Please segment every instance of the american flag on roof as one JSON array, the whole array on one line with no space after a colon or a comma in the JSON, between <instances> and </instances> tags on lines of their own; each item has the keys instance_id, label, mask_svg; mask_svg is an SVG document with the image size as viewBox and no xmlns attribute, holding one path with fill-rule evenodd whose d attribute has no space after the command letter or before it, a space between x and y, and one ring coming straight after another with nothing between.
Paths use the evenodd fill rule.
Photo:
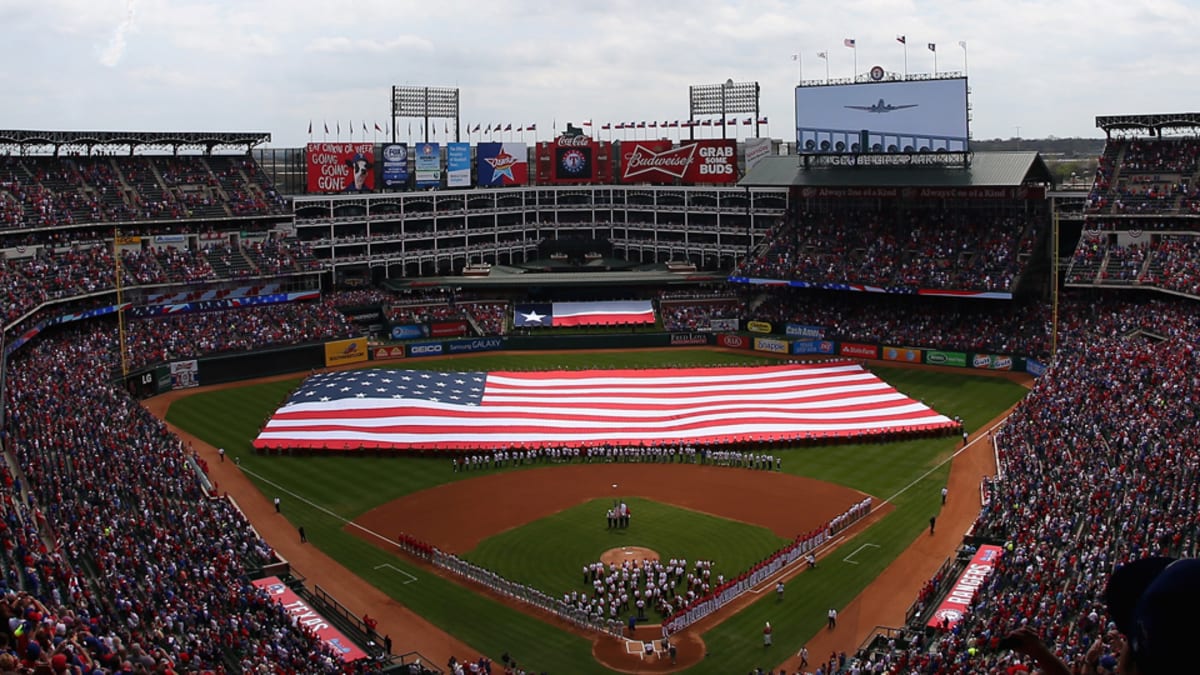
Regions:
<instances>
[{"instance_id":1,"label":"american flag on roof","mask_svg":"<svg viewBox=\"0 0 1200 675\"><path fill-rule=\"evenodd\" d=\"M925 405L908 398L856 363L837 362L824 364L753 367L525 372L445 372L414 370L368 370L329 372L310 376L275 413L254 442L256 448L370 448L466 450L484 448L660 443L727 443L749 441L777 441L876 434L897 434L953 428L954 422Z\"/></svg>"}]
</instances>

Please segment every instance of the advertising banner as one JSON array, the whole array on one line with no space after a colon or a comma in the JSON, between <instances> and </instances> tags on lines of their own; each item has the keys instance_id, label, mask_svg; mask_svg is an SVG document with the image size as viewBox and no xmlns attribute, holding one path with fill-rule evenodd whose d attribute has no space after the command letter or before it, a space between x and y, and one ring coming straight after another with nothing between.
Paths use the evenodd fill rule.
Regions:
<instances>
[{"instance_id":1,"label":"advertising banner","mask_svg":"<svg viewBox=\"0 0 1200 675\"><path fill-rule=\"evenodd\" d=\"M324 344L325 356L325 366L341 365L366 361L368 357L366 338L355 338L330 342Z\"/></svg>"},{"instance_id":2,"label":"advertising banner","mask_svg":"<svg viewBox=\"0 0 1200 675\"><path fill-rule=\"evenodd\" d=\"M757 351L763 351L775 353L788 353L788 345L787 341L773 338L754 338L754 349Z\"/></svg>"},{"instance_id":3,"label":"advertising banner","mask_svg":"<svg viewBox=\"0 0 1200 675\"><path fill-rule=\"evenodd\" d=\"M577 183L592 182L596 180L596 164L598 152L597 142L586 136L561 136L555 141L547 144L549 152L550 168L550 183Z\"/></svg>"},{"instance_id":4,"label":"advertising banner","mask_svg":"<svg viewBox=\"0 0 1200 675\"><path fill-rule=\"evenodd\" d=\"M489 142L478 144L476 148L477 160L477 182L480 187L497 186L519 186L528 184L529 180L528 151L525 143L513 142L504 143Z\"/></svg>"},{"instance_id":5,"label":"advertising banner","mask_svg":"<svg viewBox=\"0 0 1200 675\"><path fill-rule=\"evenodd\" d=\"M414 339L424 337L428 337L427 329L421 325L413 324L406 324L404 325L394 325L391 329L391 338L394 340Z\"/></svg>"},{"instance_id":6,"label":"advertising banner","mask_svg":"<svg viewBox=\"0 0 1200 675\"><path fill-rule=\"evenodd\" d=\"M670 140L625 141L621 142L620 180L625 183L672 183L678 181L686 183L729 183L737 180L737 163L736 140L711 139L682 142L679 147L673 147Z\"/></svg>"},{"instance_id":7,"label":"advertising banner","mask_svg":"<svg viewBox=\"0 0 1200 675\"><path fill-rule=\"evenodd\" d=\"M670 337L670 344L674 346L699 345L704 345L708 344L708 335L701 333L673 333Z\"/></svg>"},{"instance_id":8,"label":"advertising banner","mask_svg":"<svg viewBox=\"0 0 1200 675\"><path fill-rule=\"evenodd\" d=\"M436 188L441 186L441 162L440 147L438 143L420 143L415 146L415 152L414 165L416 177L416 188L421 189Z\"/></svg>"},{"instance_id":9,"label":"advertising banner","mask_svg":"<svg viewBox=\"0 0 1200 675\"><path fill-rule=\"evenodd\" d=\"M983 585L993 570L1002 553L1002 547L990 545L981 545L938 607L930 616L927 625L936 628L951 628L961 620L979 587Z\"/></svg>"},{"instance_id":10,"label":"advertising banner","mask_svg":"<svg viewBox=\"0 0 1200 675\"><path fill-rule=\"evenodd\" d=\"M746 326L748 331L758 333L772 333L772 324L760 321L748 321Z\"/></svg>"},{"instance_id":11,"label":"advertising banner","mask_svg":"<svg viewBox=\"0 0 1200 675\"><path fill-rule=\"evenodd\" d=\"M639 141L621 141L619 145L620 169L620 182L625 183L672 183L682 179L689 157L672 149L672 141L665 139Z\"/></svg>"},{"instance_id":12,"label":"advertising banner","mask_svg":"<svg viewBox=\"0 0 1200 675\"><path fill-rule=\"evenodd\" d=\"M335 653L339 654L346 664L369 657L366 653L359 648L310 606L277 577L272 576L251 581L255 586L265 591L293 617L299 625L316 635L321 642Z\"/></svg>"},{"instance_id":13,"label":"advertising banner","mask_svg":"<svg viewBox=\"0 0 1200 675\"><path fill-rule=\"evenodd\" d=\"M408 147L406 143L384 145L382 149L382 180L384 188L402 188L407 186L409 177L408 162Z\"/></svg>"},{"instance_id":14,"label":"advertising banner","mask_svg":"<svg viewBox=\"0 0 1200 675\"><path fill-rule=\"evenodd\" d=\"M443 345L439 342L428 342L424 343L416 343L408 345L407 353L409 357L424 356L439 355L443 353Z\"/></svg>"},{"instance_id":15,"label":"advertising banner","mask_svg":"<svg viewBox=\"0 0 1200 675\"><path fill-rule=\"evenodd\" d=\"M836 343L832 341L811 339L793 340L791 351L792 354L835 354Z\"/></svg>"},{"instance_id":16,"label":"advertising banner","mask_svg":"<svg viewBox=\"0 0 1200 675\"><path fill-rule=\"evenodd\" d=\"M369 192L375 189L374 149L372 143L309 143L306 148L307 170L307 192L312 193L320 193Z\"/></svg>"},{"instance_id":17,"label":"advertising banner","mask_svg":"<svg viewBox=\"0 0 1200 675\"><path fill-rule=\"evenodd\" d=\"M974 354L972 361L972 367L979 369L1004 370L1013 370L1013 359L1008 356L981 354Z\"/></svg>"},{"instance_id":18,"label":"advertising banner","mask_svg":"<svg viewBox=\"0 0 1200 675\"><path fill-rule=\"evenodd\" d=\"M874 345L870 345L855 343L839 343L839 355L861 358L867 358L874 359L878 358L878 347Z\"/></svg>"},{"instance_id":19,"label":"advertising banner","mask_svg":"<svg viewBox=\"0 0 1200 675\"><path fill-rule=\"evenodd\" d=\"M882 357L884 360L899 361L910 363L922 363L922 350L915 348L884 346L882 349Z\"/></svg>"},{"instance_id":20,"label":"advertising banner","mask_svg":"<svg viewBox=\"0 0 1200 675\"><path fill-rule=\"evenodd\" d=\"M790 337L806 338L813 339L823 339L825 336L825 327L819 326L806 325L787 323L785 329L785 334Z\"/></svg>"},{"instance_id":21,"label":"advertising banner","mask_svg":"<svg viewBox=\"0 0 1200 675\"><path fill-rule=\"evenodd\" d=\"M199 385L198 378L198 363L195 359L191 360L173 362L169 364L171 383L171 389L182 389L195 387Z\"/></svg>"},{"instance_id":22,"label":"advertising banner","mask_svg":"<svg viewBox=\"0 0 1200 675\"><path fill-rule=\"evenodd\" d=\"M392 346L388 347L378 347L373 350L372 356L372 360L388 360L404 358L405 356L404 348L401 346Z\"/></svg>"},{"instance_id":23,"label":"advertising banner","mask_svg":"<svg viewBox=\"0 0 1200 675\"><path fill-rule=\"evenodd\" d=\"M694 154L682 177L685 183L735 183L738 177L737 166L737 150L736 141L731 139L710 139L708 140L684 141L680 148L694 148Z\"/></svg>"},{"instance_id":24,"label":"advertising banner","mask_svg":"<svg viewBox=\"0 0 1200 675\"><path fill-rule=\"evenodd\" d=\"M430 325L428 334L433 337L441 337L462 336L466 335L468 331L468 327L466 321L449 321L447 322L435 322Z\"/></svg>"},{"instance_id":25,"label":"advertising banner","mask_svg":"<svg viewBox=\"0 0 1200 675\"><path fill-rule=\"evenodd\" d=\"M745 169L748 173L757 162L766 157L771 155L772 143L771 139L767 138L749 138L744 141L745 161Z\"/></svg>"},{"instance_id":26,"label":"advertising banner","mask_svg":"<svg viewBox=\"0 0 1200 675\"><path fill-rule=\"evenodd\" d=\"M1040 362L1033 359L1027 358L1025 364L1025 371L1035 377L1039 377L1044 374L1046 370L1046 366Z\"/></svg>"},{"instance_id":27,"label":"advertising banner","mask_svg":"<svg viewBox=\"0 0 1200 675\"><path fill-rule=\"evenodd\" d=\"M446 343L446 350L451 353L456 353L486 351L496 350L502 348L502 339L498 337L492 337L490 338L481 338L466 340L457 340Z\"/></svg>"},{"instance_id":28,"label":"advertising banner","mask_svg":"<svg viewBox=\"0 0 1200 675\"><path fill-rule=\"evenodd\" d=\"M721 334L717 336L717 345L722 347L744 349L749 349L753 347L750 339L736 334Z\"/></svg>"},{"instance_id":29,"label":"advertising banner","mask_svg":"<svg viewBox=\"0 0 1200 675\"><path fill-rule=\"evenodd\" d=\"M925 351L925 363L929 365L941 365L959 367L967 367L967 354L962 352L931 350Z\"/></svg>"},{"instance_id":30,"label":"advertising banner","mask_svg":"<svg viewBox=\"0 0 1200 675\"><path fill-rule=\"evenodd\" d=\"M471 187L471 166L470 143L452 142L447 145L447 187Z\"/></svg>"}]
</instances>

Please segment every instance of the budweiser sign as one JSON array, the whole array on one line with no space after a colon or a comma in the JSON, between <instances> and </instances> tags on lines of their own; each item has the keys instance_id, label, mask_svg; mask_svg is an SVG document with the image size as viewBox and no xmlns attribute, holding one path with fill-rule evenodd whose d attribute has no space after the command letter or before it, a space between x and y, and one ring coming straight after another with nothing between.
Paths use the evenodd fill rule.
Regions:
<instances>
[{"instance_id":1,"label":"budweiser sign","mask_svg":"<svg viewBox=\"0 0 1200 675\"><path fill-rule=\"evenodd\" d=\"M678 181L685 183L731 183L737 180L737 166L736 141L713 139L681 143L679 147L673 149L670 140L658 140L622 142L622 171L621 178L623 182L663 183Z\"/></svg>"},{"instance_id":2,"label":"budweiser sign","mask_svg":"<svg viewBox=\"0 0 1200 675\"><path fill-rule=\"evenodd\" d=\"M665 182L682 179L693 162L698 145L687 145L671 149L669 142L641 143L634 142L632 152L622 153L625 160L622 175L622 181L641 182Z\"/></svg>"}]
</instances>

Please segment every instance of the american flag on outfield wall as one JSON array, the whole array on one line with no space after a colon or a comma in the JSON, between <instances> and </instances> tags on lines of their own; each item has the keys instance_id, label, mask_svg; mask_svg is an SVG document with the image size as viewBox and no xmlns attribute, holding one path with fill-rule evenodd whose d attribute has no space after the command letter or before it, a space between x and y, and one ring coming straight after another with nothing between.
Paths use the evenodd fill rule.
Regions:
<instances>
[{"instance_id":1,"label":"american flag on outfield wall","mask_svg":"<svg viewBox=\"0 0 1200 675\"><path fill-rule=\"evenodd\" d=\"M909 432L954 428L954 422L921 403L911 400L856 363L754 367L526 372L444 372L413 370L368 370L331 372L310 376L275 413L254 442L256 448L331 448L459 449L683 442L687 443L765 441Z\"/></svg>"}]
</instances>

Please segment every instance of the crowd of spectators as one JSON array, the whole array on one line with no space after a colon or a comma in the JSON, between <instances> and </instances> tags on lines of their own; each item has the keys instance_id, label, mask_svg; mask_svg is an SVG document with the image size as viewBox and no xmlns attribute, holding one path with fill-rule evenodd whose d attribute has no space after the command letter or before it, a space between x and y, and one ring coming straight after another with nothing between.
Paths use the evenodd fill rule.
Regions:
<instances>
[{"instance_id":1,"label":"crowd of spectators","mask_svg":"<svg viewBox=\"0 0 1200 675\"><path fill-rule=\"evenodd\" d=\"M353 336L356 330L332 304L324 301L307 301L254 306L218 311L135 319L126 322L127 357L132 369L166 361L193 358L204 355L253 350L264 347L308 343ZM101 324L100 330L112 327Z\"/></svg>"},{"instance_id":2,"label":"crowd of spectators","mask_svg":"<svg viewBox=\"0 0 1200 675\"><path fill-rule=\"evenodd\" d=\"M3 443L27 482L3 486L4 503L28 502L38 512L26 519L5 518L23 564L11 566L0 585L6 622L0 656L8 666L16 664L73 673L159 672L271 672L344 673L340 660L263 591L251 586L248 573L276 557L231 502L207 495L193 452L125 392L103 385L113 365L113 332L86 328L44 338L16 352L7 372Z\"/></svg>"},{"instance_id":3,"label":"crowd of spectators","mask_svg":"<svg viewBox=\"0 0 1200 675\"><path fill-rule=\"evenodd\" d=\"M1096 179L1088 198L1087 206L1091 212L1144 213L1194 212L1200 204L1197 200L1200 195L1197 184L1198 159L1200 155L1200 139L1193 138L1111 139L1100 159Z\"/></svg>"},{"instance_id":4,"label":"crowd of spectators","mask_svg":"<svg viewBox=\"0 0 1200 675\"><path fill-rule=\"evenodd\" d=\"M767 244L737 267L734 275L827 284L868 284L899 292L914 292L921 288L996 291L1009 291L1049 218L1039 212L1011 212L980 209L943 212L923 209L899 213L891 209L836 212L805 212L772 231Z\"/></svg>"},{"instance_id":5,"label":"crowd of spectators","mask_svg":"<svg viewBox=\"0 0 1200 675\"><path fill-rule=\"evenodd\" d=\"M15 156L7 155L0 159L0 229L61 226L98 222L112 223L141 220L270 215L287 213L288 205L254 161L244 157L220 156L145 156L123 157L97 156L85 157Z\"/></svg>"},{"instance_id":6,"label":"crowd of spectators","mask_svg":"<svg viewBox=\"0 0 1200 675\"><path fill-rule=\"evenodd\" d=\"M931 644L892 653L890 672L955 673L991 672L1014 665L1016 656L998 646L998 640L1019 627L1032 628L1066 662L1078 668L1088 647L1103 636L1109 621L1102 601L1104 585L1116 564L1151 555L1195 557L1200 551L1200 463L1194 449L1200 446L1200 420L1195 402L1200 398L1200 313L1192 302L1181 306L1186 312L1159 312L1148 306L1127 306L1115 300L1073 317L1066 348L996 437L1003 477L991 484L992 497L977 518L974 534L1006 543L993 575L980 587L965 618L948 631L939 632ZM1138 328L1165 336L1165 341L1125 335Z\"/></svg>"},{"instance_id":7,"label":"crowd of spectators","mask_svg":"<svg viewBox=\"0 0 1200 675\"><path fill-rule=\"evenodd\" d=\"M708 330L713 320L730 319L736 321L746 314L746 307L742 299L735 295L727 294L721 297L681 298L672 300L660 299L659 310L665 331L685 331Z\"/></svg>"},{"instance_id":8,"label":"crowd of spectators","mask_svg":"<svg viewBox=\"0 0 1200 675\"><path fill-rule=\"evenodd\" d=\"M1097 232L1084 234L1075 250L1067 275L1068 283L1123 285L1135 284L1154 287L1200 297L1200 236L1189 234L1164 234L1140 235L1138 240L1122 243L1114 238L1118 235Z\"/></svg>"}]
</instances>

